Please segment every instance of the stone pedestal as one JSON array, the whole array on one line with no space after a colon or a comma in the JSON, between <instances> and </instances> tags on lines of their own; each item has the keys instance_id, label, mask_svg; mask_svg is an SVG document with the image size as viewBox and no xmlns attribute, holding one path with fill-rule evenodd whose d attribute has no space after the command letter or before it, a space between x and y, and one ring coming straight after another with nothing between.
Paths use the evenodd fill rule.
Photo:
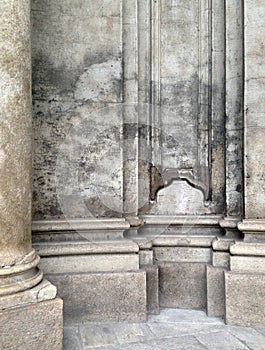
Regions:
<instances>
[{"instance_id":1,"label":"stone pedestal","mask_svg":"<svg viewBox=\"0 0 265 350\"><path fill-rule=\"evenodd\" d=\"M52 300L37 303L11 309L0 312L0 339L1 349L5 350L10 349L23 350L27 349L38 350L45 350L49 349L58 350L62 350L63 325L62 312L63 303L61 299L57 298Z\"/></svg>"},{"instance_id":2,"label":"stone pedestal","mask_svg":"<svg viewBox=\"0 0 265 350\"><path fill-rule=\"evenodd\" d=\"M25 0L3 0L0 4L0 88L1 92L0 99L0 217L0 325L0 343L2 349L62 349L62 301L56 298L56 288L46 281L42 282L43 274L37 266L40 260L31 245L31 215L32 167L31 96L31 65L30 42L30 0Z\"/></svg>"},{"instance_id":3,"label":"stone pedestal","mask_svg":"<svg viewBox=\"0 0 265 350\"><path fill-rule=\"evenodd\" d=\"M264 297L265 281L265 197L264 192L265 180L264 176L265 162L264 150L265 146L265 130L264 113L265 89L264 68L265 64L264 57L264 46L265 28L263 19L265 14L264 4L257 0L245 0L244 5L244 51L244 61L245 65L244 84L244 169L244 220L238 224L238 228L244 235L244 242L238 242L230 247L230 272L225 272L226 322L230 324L246 325L250 326L265 325L264 311L265 305Z\"/></svg>"}]
</instances>

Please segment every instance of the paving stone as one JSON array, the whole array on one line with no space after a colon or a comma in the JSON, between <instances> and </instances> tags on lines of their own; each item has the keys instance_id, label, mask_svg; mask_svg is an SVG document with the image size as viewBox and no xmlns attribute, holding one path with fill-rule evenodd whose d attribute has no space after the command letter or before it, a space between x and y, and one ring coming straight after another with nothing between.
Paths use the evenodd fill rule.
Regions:
<instances>
[{"instance_id":1,"label":"paving stone","mask_svg":"<svg viewBox=\"0 0 265 350\"><path fill-rule=\"evenodd\" d=\"M153 338L153 334L147 324L140 323L138 324L121 323L117 323L113 325L113 327L114 331L118 340L120 344L123 344L137 342L142 342L148 340L152 340Z\"/></svg>"},{"instance_id":2,"label":"paving stone","mask_svg":"<svg viewBox=\"0 0 265 350\"><path fill-rule=\"evenodd\" d=\"M151 343L147 343L152 345L152 349L157 350L177 350L175 349L184 350L206 350L206 347L201 344L195 337L191 336L181 336L183 337L171 338L166 338L155 341Z\"/></svg>"},{"instance_id":3,"label":"paving stone","mask_svg":"<svg viewBox=\"0 0 265 350\"><path fill-rule=\"evenodd\" d=\"M218 329L222 329L225 325L207 324L193 324L186 322L188 323L149 323L150 330L152 331L154 339L164 338L165 337L176 337L186 335L195 335L202 332L202 333L209 332L214 332Z\"/></svg>"},{"instance_id":4,"label":"paving stone","mask_svg":"<svg viewBox=\"0 0 265 350\"><path fill-rule=\"evenodd\" d=\"M81 340L79 331L78 327L64 327L63 342L63 350L82 350Z\"/></svg>"},{"instance_id":5,"label":"paving stone","mask_svg":"<svg viewBox=\"0 0 265 350\"><path fill-rule=\"evenodd\" d=\"M222 319L218 318L209 317L202 311L171 309L162 309L160 315L155 315L149 316L147 323L104 323L92 322L73 327L65 327L65 335L64 350L155 350L185 350L189 349L204 350L265 350L265 328L251 328L225 325ZM81 337L83 343L81 347Z\"/></svg>"},{"instance_id":6,"label":"paving stone","mask_svg":"<svg viewBox=\"0 0 265 350\"><path fill-rule=\"evenodd\" d=\"M231 333L238 339L242 342L246 344L250 349L261 350L265 350L265 336L256 330L252 328L248 327L230 326L229 325L228 331Z\"/></svg>"},{"instance_id":7,"label":"paving stone","mask_svg":"<svg viewBox=\"0 0 265 350\"><path fill-rule=\"evenodd\" d=\"M200 334L196 335L196 337L207 349L212 350L212 349L217 350L249 350L249 349L244 343L240 341L235 337L226 331L225 330L221 330L221 331L209 333Z\"/></svg>"},{"instance_id":8,"label":"paving stone","mask_svg":"<svg viewBox=\"0 0 265 350\"><path fill-rule=\"evenodd\" d=\"M257 331L265 336L265 328L257 327L254 328L257 330Z\"/></svg>"},{"instance_id":9,"label":"paving stone","mask_svg":"<svg viewBox=\"0 0 265 350\"><path fill-rule=\"evenodd\" d=\"M84 348L93 349L94 347L110 345L115 345L119 344L118 340L115 333L112 325L110 324L99 324L101 325L91 323L90 325L89 323L80 326L80 335L82 344Z\"/></svg>"}]
</instances>

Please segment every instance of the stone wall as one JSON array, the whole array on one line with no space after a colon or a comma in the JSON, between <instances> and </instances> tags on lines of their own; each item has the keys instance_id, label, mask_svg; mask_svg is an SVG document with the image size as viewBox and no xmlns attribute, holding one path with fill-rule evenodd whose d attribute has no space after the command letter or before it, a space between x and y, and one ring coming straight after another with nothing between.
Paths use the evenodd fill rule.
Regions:
<instances>
[{"instance_id":1,"label":"stone wall","mask_svg":"<svg viewBox=\"0 0 265 350\"><path fill-rule=\"evenodd\" d=\"M68 217L109 217L134 216L138 214L222 214L225 208L225 78L225 11L223 2L213 1L211 6L205 1L147 1L143 4L139 1L103 0L98 2L90 1L43 1L33 0L32 7L33 105L34 109L34 174L33 219L46 219ZM234 157L232 149L238 152L241 143L240 132L235 131L230 140L230 154ZM234 171L234 177L241 179L241 166L240 161ZM234 190L242 194L242 185ZM168 187L168 191L160 191L163 187ZM174 205L165 209L173 201Z\"/></svg>"},{"instance_id":2,"label":"stone wall","mask_svg":"<svg viewBox=\"0 0 265 350\"><path fill-rule=\"evenodd\" d=\"M258 0L237 1L201 0L192 1L182 0L124 0L76 1L32 0L32 27L34 163L33 218L34 246L43 259L41 266L55 284L69 307L76 302L65 280L83 296L91 293L90 283L115 285L121 289L113 289L113 299L123 290L135 300L141 295L138 311L133 314L125 301L120 311L122 319L143 319L147 310L157 311L161 307L206 308L209 315L224 316L227 323L248 324L264 324L264 317L259 311L263 306L264 270L262 266L264 257L264 125L262 108L264 91L264 32L263 17L265 6ZM104 316L99 310L111 307L111 297L99 295L93 310L90 300L84 297L81 313L84 318ZM242 305L252 315L244 318L236 305ZM135 282L127 287L126 277ZM115 319L120 317L110 312L109 317ZM111 277L115 271L116 281Z\"/></svg>"}]
</instances>

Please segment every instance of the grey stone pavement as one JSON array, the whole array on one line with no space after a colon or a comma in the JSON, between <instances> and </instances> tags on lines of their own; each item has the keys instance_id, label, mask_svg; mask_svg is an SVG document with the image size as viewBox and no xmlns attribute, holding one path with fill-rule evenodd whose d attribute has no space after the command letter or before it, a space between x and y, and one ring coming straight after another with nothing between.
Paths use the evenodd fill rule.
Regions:
<instances>
[{"instance_id":1,"label":"grey stone pavement","mask_svg":"<svg viewBox=\"0 0 265 350\"><path fill-rule=\"evenodd\" d=\"M149 316L147 323L96 323L92 322L69 326L65 326L64 331L64 350L83 350L87 349L108 350L173 350L177 349L190 350L216 350L265 350L265 328L256 328L232 326L225 325L222 319L216 318L210 318L202 311L171 309L162 309L160 315L154 316Z\"/></svg>"}]
</instances>

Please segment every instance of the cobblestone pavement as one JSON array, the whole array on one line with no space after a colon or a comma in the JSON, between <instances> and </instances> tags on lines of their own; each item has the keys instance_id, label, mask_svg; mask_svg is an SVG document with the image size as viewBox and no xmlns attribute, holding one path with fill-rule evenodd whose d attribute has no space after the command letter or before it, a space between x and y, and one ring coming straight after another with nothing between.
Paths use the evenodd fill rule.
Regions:
<instances>
[{"instance_id":1,"label":"cobblestone pavement","mask_svg":"<svg viewBox=\"0 0 265 350\"><path fill-rule=\"evenodd\" d=\"M192 350L265 350L265 328L256 328L232 326L227 326L220 318L210 318L202 311L187 310L165 309L158 316L149 316L147 323L87 323L65 327L64 342L64 350L83 350L87 349L108 350L173 350L177 349Z\"/></svg>"}]
</instances>

